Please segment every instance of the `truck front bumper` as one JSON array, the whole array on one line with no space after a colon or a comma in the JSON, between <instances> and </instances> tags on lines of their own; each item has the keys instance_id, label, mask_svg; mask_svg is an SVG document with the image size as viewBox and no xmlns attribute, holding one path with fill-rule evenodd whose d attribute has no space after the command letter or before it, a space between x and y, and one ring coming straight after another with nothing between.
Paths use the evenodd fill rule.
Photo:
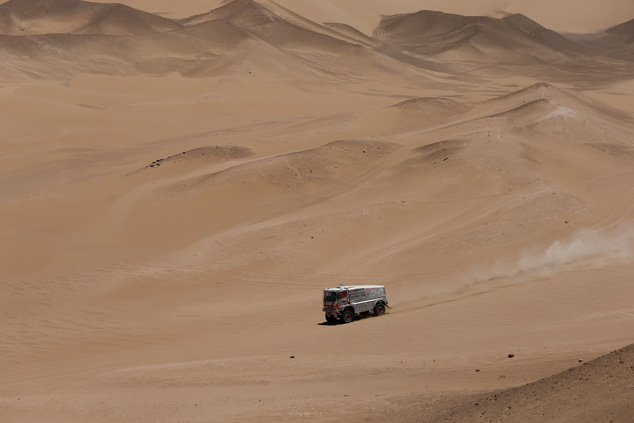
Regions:
<instances>
[{"instance_id":1,"label":"truck front bumper","mask_svg":"<svg viewBox=\"0 0 634 423\"><path fill-rule=\"evenodd\" d=\"M340 312L338 309L330 308L323 308L322 310L326 315L331 316L337 318L340 316Z\"/></svg>"}]
</instances>

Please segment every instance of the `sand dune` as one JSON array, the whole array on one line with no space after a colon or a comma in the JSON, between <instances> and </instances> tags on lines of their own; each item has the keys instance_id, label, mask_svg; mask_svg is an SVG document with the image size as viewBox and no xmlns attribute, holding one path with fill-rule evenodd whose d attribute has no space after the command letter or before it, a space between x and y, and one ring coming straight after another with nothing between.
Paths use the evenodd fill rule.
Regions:
<instances>
[{"instance_id":1,"label":"sand dune","mask_svg":"<svg viewBox=\"0 0 634 423\"><path fill-rule=\"evenodd\" d=\"M626 42L630 42L634 41L634 19L624 23L613 27L606 30L606 33L617 36L623 38Z\"/></svg>"},{"instance_id":2,"label":"sand dune","mask_svg":"<svg viewBox=\"0 0 634 423\"><path fill-rule=\"evenodd\" d=\"M78 1L11 0L0 5L0 122L4 131L0 146L0 412L2 422L211 421L538 421L630 421L631 347L634 289L631 281L634 246L634 101L631 21L591 34L561 34L509 1L506 14L489 4L428 2L444 11L418 10L421 2L368 0L361 11L355 1L255 0L170 2L131 0L124 5ZM325 325L320 292L331 285L385 283L391 308L382 317L360 317L350 324ZM548 11L563 7L555 0Z\"/></svg>"},{"instance_id":3,"label":"sand dune","mask_svg":"<svg viewBox=\"0 0 634 423\"><path fill-rule=\"evenodd\" d=\"M317 25L307 28L303 25L296 25L297 19L288 20L281 17L261 4L251 0L234 0L215 10L183 21L186 25L212 21L219 21L228 22L243 28L253 34L278 48L293 48L293 46L310 48L310 55L321 49L325 49L330 53L340 53L351 48L350 44L342 40L323 34L319 30L324 28Z\"/></svg>"},{"instance_id":4,"label":"sand dune","mask_svg":"<svg viewBox=\"0 0 634 423\"><path fill-rule=\"evenodd\" d=\"M606 31L607 39L602 39L596 40L590 45L595 45L599 49L604 49L612 52L612 54L620 58L628 60L632 60L634 57L631 52L634 41L634 21L629 21L611 28Z\"/></svg>"},{"instance_id":5,"label":"sand dune","mask_svg":"<svg viewBox=\"0 0 634 423\"><path fill-rule=\"evenodd\" d=\"M362 67L371 71L377 68L375 54L358 46L355 38L315 24L309 29L282 18L263 6L252 1L236 0L210 12L182 20L182 24L125 6L107 5L77 1L61 3L51 10L53 14L34 15L10 2L5 4L7 28L1 42L10 58L7 71L14 75L21 74L60 77L84 72L109 74L136 73L164 74L177 71L190 76L210 75L219 72L228 73L231 69L242 68L244 73L259 70L266 73L278 72L281 63L305 74L349 73L360 69L358 61L368 57ZM26 36L12 25L22 15L38 20L42 30L34 34L53 32L66 32L58 34ZM331 65L339 59L349 55L356 56L357 62L348 64L343 59L338 68ZM74 27L53 29L60 22L65 22Z\"/></svg>"},{"instance_id":6,"label":"sand dune","mask_svg":"<svg viewBox=\"0 0 634 423\"><path fill-rule=\"evenodd\" d=\"M390 2L379 0L366 0L363 8L359 8L356 0L324 0L318 3L308 0L279 0L275 2L316 23L327 22L341 22L354 27L367 34L371 33L378 23L381 16L417 12L423 8L468 16L478 15L483 16L502 17L509 13L522 13L557 31L569 33L588 33L602 30L620 23L623 17L634 14L634 6L627 0L610 0L601 4L587 2L581 7L576 7L567 0L537 0L529 4L521 1L509 1L503 5L494 1L471 2L459 1L448 3L442 0L429 0L423 4L416 0L394 0ZM191 0L184 4L174 4L167 0L130 0L125 3L139 9L169 17L182 18L206 12L222 4L222 0ZM105 2L116 3L116 0L102 0ZM272 0L266 0L268 6Z\"/></svg>"},{"instance_id":7,"label":"sand dune","mask_svg":"<svg viewBox=\"0 0 634 423\"><path fill-rule=\"evenodd\" d=\"M199 165L199 162L212 163L232 159L248 157L253 154L249 149L238 147L209 146L211 147L201 147L163 158L156 159L142 169L149 169L153 168L157 169L161 167L165 168L169 168L175 165L187 164L191 166Z\"/></svg>"},{"instance_id":8,"label":"sand dune","mask_svg":"<svg viewBox=\"0 0 634 423\"><path fill-rule=\"evenodd\" d=\"M2 5L0 19L4 35L1 42L8 58L4 72L14 77L19 74L61 77L84 72L114 74L163 74L175 72L190 76L219 74L241 66L246 62L265 73L279 72L278 63L288 61L307 78L316 77L396 73L407 79L426 71L461 74L474 68L471 63L510 66L532 78L547 70L556 69L560 82L572 78L583 79L586 73L596 74L595 67L599 65L593 58L596 54L612 55L612 70L606 77L623 79L631 71L626 23L606 32L608 40L603 42L600 35L583 38L581 44L545 28L520 13L503 18L471 17L428 11L384 17L371 38L354 28L343 24L318 24L274 2L259 3L252 0L235 0L210 11L176 21L121 5L68 0L54 5L11 1ZM264 67L265 57L270 57L269 64ZM292 57L277 57L281 52ZM24 21L28 31L20 26Z\"/></svg>"},{"instance_id":9,"label":"sand dune","mask_svg":"<svg viewBox=\"0 0 634 423\"><path fill-rule=\"evenodd\" d=\"M358 30L346 24L340 23L324 23L325 26L333 30L337 33L349 38L350 39L359 42L368 46L375 46L379 43L375 40Z\"/></svg>"},{"instance_id":10,"label":"sand dune","mask_svg":"<svg viewBox=\"0 0 634 423\"><path fill-rule=\"evenodd\" d=\"M506 57L517 60L518 56L536 56L542 58L562 54L570 54L581 50L573 42L558 34L543 27L523 15L514 15L501 19L486 17L467 17L429 11L423 11L412 14L384 17L375 33L378 37L416 54L425 55L438 55L448 51L457 54L466 49L464 59L470 58L473 53L482 61L499 61L500 54L488 50L499 49L507 51Z\"/></svg>"},{"instance_id":11,"label":"sand dune","mask_svg":"<svg viewBox=\"0 0 634 423\"><path fill-rule=\"evenodd\" d=\"M279 19L276 15L260 4L251 0L233 0L218 8L206 13L185 19L182 22L186 24L193 24L217 20L225 21L242 26L250 27L268 24Z\"/></svg>"},{"instance_id":12,"label":"sand dune","mask_svg":"<svg viewBox=\"0 0 634 423\"><path fill-rule=\"evenodd\" d=\"M453 115L468 111L471 107L469 105L463 104L450 99L438 98L430 97L432 98L417 98L409 100L396 104L394 107L422 114L422 115L435 114L447 116L448 115Z\"/></svg>"},{"instance_id":13,"label":"sand dune","mask_svg":"<svg viewBox=\"0 0 634 423\"><path fill-rule=\"evenodd\" d=\"M551 49L562 52L573 53L579 53L582 51L579 46L564 36L544 27L531 19L521 14L515 14L503 18L503 21L510 24L516 28L522 31L535 41Z\"/></svg>"},{"instance_id":14,"label":"sand dune","mask_svg":"<svg viewBox=\"0 0 634 423\"><path fill-rule=\"evenodd\" d=\"M56 33L75 33L117 35L123 36L138 35L174 30L180 27L177 23L150 13L140 11L122 4L109 4L88 2L80 0L63 0L52 2L44 0L28 1L10 0L0 6L0 32L9 35L26 35Z\"/></svg>"}]
</instances>

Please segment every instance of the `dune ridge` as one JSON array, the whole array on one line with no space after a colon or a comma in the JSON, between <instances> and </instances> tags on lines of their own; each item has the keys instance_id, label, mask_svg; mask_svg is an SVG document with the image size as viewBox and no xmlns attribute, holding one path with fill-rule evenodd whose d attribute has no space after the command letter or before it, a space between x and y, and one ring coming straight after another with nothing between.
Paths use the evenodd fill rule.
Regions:
<instances>
[{"instance_id":1,"label":"dune ridge","mask_svg":"<svg viewBox=\"0 0 634 423\"><path fill-rule=\"evenodd\" d=\"M547 29L523 15L517 14L500 19L488 17L467 17L431 11L421 11L413 14L384 17L375 32L377 37L415 54L437 56L449 51L455 53L466 49L463 60L473 57L480 61L497 61L501 55L488 50L493 49L507 51L506 57L516 60L518 57L535 56L545 60L549 57L558 58L582 51L574 42L555 32Z\"/></svg>"},{"instance_id":2,"label":"dune ridge","mask_svg":"<svg viewBox=\"0 0 634 423\"><path fill-rule=\"evenodd\" d=\"M97 34L127 36L141 35L174 30L182 27L174 21L121 4L96 3L79 0L61 0L53 2L45 0L30 1L10 0L0 6L0 33L7 35L38 35L55 33Z\"/></svg>"},{"instance_id":3,"label":"dune ridge","mask_svg":"<svg viewBox=\"0 0 634 423\"><path fill-rule=\"evenodd\" d=\"M628 21L610 28L606 30L606 33L615 35L624 38L626 42L632 42L634 39L634 19L629 21Z\"/></svg>"},{"instance_id":4,"label":"dune ridge","mask_svg":"<svg viewBox=\"0 0 634 423\"><path fill-rule=\"evenodd\" d=\"M2 44L10 60L5 66L11 67L11 75L21 74L61 77L80 72L115 74L135 72L142 75L150 69L159 74L178 72L191 76L209 75L202 68L192 69L192 63L203 54L228 69L227 64L248 60L261 62L257 55L251 60L252 51L243 56L231 53L237 44L262 43L293 56L297 66L303 68L307 78L311 73L347 75L386 72L377 64L386 63L392 73L405 64L420 69L454 74L470 62L504 64L532 76L546 67L559 69L560 80L579 76L579 71L592 72L597 63L592 58L599 53L625 62L610 64L623 70L609 74L613 77L632 69L628 46L631 42L627 22L605 31L610 40L619 39L620 47L603 48L601 33L578 44L577 38L563 36L520 14L509 15L503 18L459 16L441 12L427 11L384 17L370 37L349 26L313 22L274 2L258 2L254 0L236 0L224 3L216 9L186 18L174 20L115 3L95 3L78 0L65 0L61 2L24 2L13 0L0 5L0 31L3 35ZM188 33L213 45L188 42ZM349 55L354 56L358 66L347 65ZM29 57L36 58L48 65L39 67ZM413 70L408 70L402 77L409 78ZM126 37L122 39L112 39L107 36Z\"/></svg>"}]
</instances>

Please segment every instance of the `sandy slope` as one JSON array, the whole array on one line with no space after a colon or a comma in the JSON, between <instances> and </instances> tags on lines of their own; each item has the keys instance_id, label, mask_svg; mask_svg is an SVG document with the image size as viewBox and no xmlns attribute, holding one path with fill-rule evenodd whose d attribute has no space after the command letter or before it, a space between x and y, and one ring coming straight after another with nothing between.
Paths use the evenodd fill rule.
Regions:
<instances>
[{"instance_id":1,"label":"sandy slope","mask_svg":"<svg viewBox=\"0 0 634 423\"><path fill-rule=\"evenodd\" d=\"M634 199L634 96L628 23L591 36L560 35L525 16L474 17L415 10L416 2L369 2L363 13L352 13L347 2L188 2L126 2L130 7L65 0L60 3L11 1L0 5L0 98L2 127L0 181L0 414L2 422L225 421L629 421L631 402L631 347L591 361L632 342ZM348 325L323 325L321 289L341 283L385 283L391 307L387 316L362 318ZM369 31L354 22L372 21L380 27ZM380 20L378 10L404 14Z\"/></svg>"},{"instance_id":2,"label":"sandy slope","mask_svg":"<svg viewBox=\"0 0 634 423\"><path fill-rule=\"evenodd\" d=\"M449 419L459 421L487 421L492 418L510 421L565 421L628 421L632 415L632 402L631 391L634 366L632 345L592 361L528 385L513 389L487 397L484 401L474 403L472 407L465 407L452 415ZM541 417L530 409L535 407L535 403L542 412ZM593 408L588 410L588 403L593 404Z\"/></svg>"},{"instance_id":3,"label":"sandy slope","mask_svg":"<svg viewBox=\"0 0 634 423\"><path fill-rule=\"evenodd\" d=\"M627 36L627 23L615 27L603 34L582 37L576 41L559 34L522 15L510 15L501 19L481 16L467 17L440 12L426 11L384 17L370 37L345 24L320 24L272 1L234 0L208 12L181 19L169 19L121 5L66 0L57 3L8 1L0 9L0 42L5 60L0 68L0 77L9 80L35 78L66 78L79 73L94 73L114 75L165 75L175 72L188 77L217 76L228 73L246 75L279 75L287 71L303 79L329 79L334 83L372 75L373 79L401 77L407 80L434 79L434 71L459 77L471 72L475 78L465 78L470 82L504 70L539 80L545 71L557 82L586 84L589 78L599 83L627 80L631 74L630 40ZM600 67L610 64L610 73L601 72Z\"/></svg>"},{"instance_id":4,"label":"sandy slope","mask_svg":"<svg viewBox=\"0 0 634 423\"><path fill-rule=\"evenodd\" d=\"M170 20L120 4L110 4L86 2L78 0L57 0L53 2L45 0L26 1L10 0L0 6L0 33L14 35L27 35L57 33L74 33L118 35L122 36L139 35L174 30L180 28L178 24Z\"/></svg>"},{"instance_id":5,"label":"sandy slope","mask_svg":"<svg viewBox=\"0 0 634 423\"><path fill-rule=\"evenodd\" d=\"M385 17L374 32L378 37L389 41L404 49L412 49L421 55L437 55L448 50L462 56L464 61L468 56L464 49L476 50L479 57L488 55L498 63L502 54L494 51L502 48L505 52L504 57L513 60L529 53L542 58L552 54L567 55L580 53L582 49L573 42L561 35L547 29L523 15L518 14L499 19L487 17L468 17L431 11L421 11L417 13Z\"/></svg>"}]
</instances>

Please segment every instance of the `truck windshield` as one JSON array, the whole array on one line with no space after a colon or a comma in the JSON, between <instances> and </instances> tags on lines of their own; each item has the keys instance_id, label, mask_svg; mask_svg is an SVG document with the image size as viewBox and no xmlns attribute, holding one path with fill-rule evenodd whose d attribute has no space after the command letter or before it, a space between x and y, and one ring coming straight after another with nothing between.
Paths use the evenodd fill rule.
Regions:
<instances>
[{"instance_id":1,"label":"truck windshield","mask_svg":"<svg viewBox=\"0 0 634 423\"><path fill-rule=\"evenodd\" d=\"M324 301L332 302L336 301L337 297L337 292L331 291L324 291Z\"/></svg>"}]
</instances>

